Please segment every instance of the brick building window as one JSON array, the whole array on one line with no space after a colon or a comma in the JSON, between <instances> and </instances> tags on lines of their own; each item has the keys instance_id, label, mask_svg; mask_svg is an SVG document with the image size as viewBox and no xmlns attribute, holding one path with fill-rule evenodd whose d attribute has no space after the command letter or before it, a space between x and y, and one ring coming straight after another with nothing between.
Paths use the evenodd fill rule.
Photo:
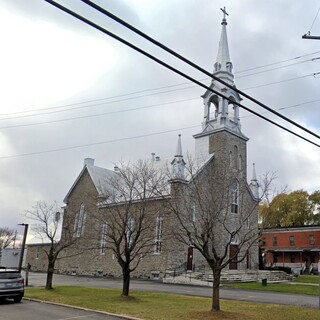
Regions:
<instances>
[{"instance_id":1,"label":"brick building window","mask_svg":"<svg viewBox=\"0 0 320 320\"><path fill-rule=\"evenodd\" d=\"M100 245L100 255L104 255L105 253L107 241L107 223L103 223L102 226L101 236Z\"/></svg>"},{"instance_id":2,"label":"brick building window","mask_svg":"<svg viewBox=\"0 0 320 320\"><path fill-rule=\"evenodd\" d=\"M277 246L277 237L273 237L272 240L272 244L273 246Z\"/></svg>"},{"instance_id":3,"label":"brick building window","mask_svg":"<svg viewBox=\"0 0 320 320\"><path fill-rule=\"evenodd\" d=\"M294 236L290 236L289 239L290 246L294 246Z\"/></svg>"},{"instance_id":4,"label":"brick building window","mask_svg":"<svg viewBox=\"0 0 320 320\"><path fill-rule=\"evenodd\" d=\"M309 243L310 245L314 245L315 243L314 235L309 235Z\"/></svg>"},{"instance_id":5,"label":"brick building window","mask_svg":"<svg viewBox=\"0 0 320 320\"><path fill-rule=\"evenodd\" d=\"M154 248L154 253L156 254L160 254L162 250L162 241L163 223L163 218L159 216L157 216L156 223L156 231L154 243L155 243Z\"/></svg>"},{"instance_id":6,"label":"brick building window","mask_svg":"<svg viewBox=\"0 0 320 320\"><path fill-rule=\"evenodd\" d=\"M239 183L235 182L231 185L230 189L231 203L231 213L238 213L239 209L239 189L238 184Z\"/></svg>"}]
</instances>

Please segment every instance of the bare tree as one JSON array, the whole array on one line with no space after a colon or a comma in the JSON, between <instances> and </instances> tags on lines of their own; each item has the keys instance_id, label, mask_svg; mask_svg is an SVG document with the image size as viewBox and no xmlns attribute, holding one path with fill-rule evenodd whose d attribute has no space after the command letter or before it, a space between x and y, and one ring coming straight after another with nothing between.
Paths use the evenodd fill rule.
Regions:
<instances>
[{"instance_id":1,"label":"bare tree","mask_svg":"<svg viewBox=\"0 0 320 320\"><path fill-rule=\"evenodd\" d=\"M43 248L48 260L47 275L45 288L49 290L53 288L52 284L55 264L62 251L75 243L76 239L73 235L73 229L65 222L61 231L62 221L62 216L56 202L52 204L49 204L44 201L38 201L31 209L26 211L26 216L34 222L31 227L34 232L41 238L43 243L48 245Z\"/></svg>"},{"instance_id":2,"label":"bare tree","mask_svg":"<svg viewBox=\"0 0 320 320\"><path fill-rule=\"evenodd\" d=\"M154 249L155 228L157 227L155 223L155 213L158 209L161 202L157 196L156 190L163 190L167 184L166 177L151 162L145 161L138 161L135 165L125 164L119 165L116 173L107 182L107 189L104 200L100 204L98 224L102 229L100 244L100 250L112 250L113 253L122 270L123 281L122 296L126 297L129 296L129 290L131 273L137 268L140 262L141 258L149 254Z\"/></svg>"},{"instance_id":3,"label":"bare tree","mask_svg":"<svg viewBox=\"0 0 320 320\"><path fill-rule=\"evenodd\" d=\"M0 228L0 258L2 254L2 249L4 249L8 247L14 243L16 236L16 231L11 229L7 227L4 227Z\"/></svg>"},{"instance_id":4,"label":"bare tree","mask_svg":"<svg viewBox=\"0 0 320 320\"><path fill-rule=\"evenodd\" d=\"M8 247L14 243L16 235L16 231L7 227L2 227L4 228L0 228L0 248L3 249Z\"/></svg>"},{"instance_id":5,"label":"bare tree","mask_svg":"<svg viewBox=\"0 0 320 320\"><path fill-rule=\"evenodd\" d=\"M173 223L174 227L173 232L177 240L185 245L194 247L200 253L211 269L213 276L212 311L220 311L220 296L219 289L222 270L228 266L236 266L240 263L253 264L256 269L258 265L258 201L249 190L244 173L239 170L230 170L228 165L221 165L217 166L208 164L202 167L197 166L189 156L187 170L188 180L171 179L172 190L171 194L172 198L167 204L172 212L177 223Z\"/></svg>"}]
</instances>

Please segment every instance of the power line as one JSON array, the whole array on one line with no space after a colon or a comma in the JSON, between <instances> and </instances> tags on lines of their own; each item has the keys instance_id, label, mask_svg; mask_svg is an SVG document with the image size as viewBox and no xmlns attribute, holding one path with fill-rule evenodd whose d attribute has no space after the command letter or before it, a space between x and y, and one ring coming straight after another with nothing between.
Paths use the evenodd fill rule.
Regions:
<instances>
[{"instance_id":1,"label":"power line","mask_svg":"<svg viewBox=\"0 0 320 320\"><path fill-rule=\"evenodd\" d=\"M67 109L55 112L67 112L67 111L91 107L92 106L97 106L105 104L130 100L148 96L160 94L193 88L197 87L199 86L192 86L184 88L172 90L165 91L143 95L122 100L118 100L104 103L81 106L72 108L68 108L69 107L75 106L88 103L97 102L114 99L116 98L129 96L141 93L160 90L170 88L183 86L191 83L189 82L185 82L183 83L166 86L159 87L155 88L149 88L129 93L121 94L113 96L96 99L88 100L67 104L45 108L40 108L2 114L0 114L0 117L5 117L7 118L0 118L0 121L5 120L14 119L20 117L7 117L18 114L33 113L39 111L42 113L31 114L30 116L39 116L37 115L56 113L54 112L50 112L46 113L41 111L47 110L51 110L67 108ZM319 51L314 52L298 56L284 60L242 70L234 73L236 75L239 73L241 73L274 65L294 60L299 59L306 56L314 55L320 52ZM318 57L287 65L250 74L236 77L237 79L258 74L275 70L298 64L316 60L320 59L320 57ZM263 84L257 87L261 87L279 83L281 82L274 82L267 84ZM282 80L282 82L298 79L305 77L305 76L295 78ZM205 77L207 78L198 79L198 81L205 81L211 79L210 77ZM250 88L244 88L241 90L245 90L254 88L256 87ZM27 117L29 115L25 115L20 118Z\"/></svg>"},{"instance_id":2,"label":"power line","mask_svg":"<svg viewBox=\"0 0 320 320\"><path fill-rule=\"evenodd\" d=\"M44 112L28 115L15 116L15 117L0 118L0 121L7 120L26 118L51 114L64 112L92 107L97 106L116 103L121 102L137 99L142 97L151 96L164 93L173 92L180 90L184 90L196 87L197 86L191 86L187 87L178 89L163 91L161 92L144 95L143 95L136 97L127 98L125 99L115 100L93 104L75 107L62 110ZM76 105L85 103L86 102L82 102L78 103L70 104L71 105ZM105 98L101 100L110 99L112 98L110 98ZM56 108L60 108L59 106L57 107L53 107ZM93 101L95 100L90 100Z\"/></svg>"},{"instance_id":3,"label":"power line","mask_svg":"<svg viewBox=\"0 0 320 320\"><path fill-rule=\"evenodd\" d=\"M317 73L314 73L298 77L287 79L275 82L264 84L256 86L244 88L243 90L249 90L254 89L271 85L287 82L295 80L300 79L307 77L313 76L314 77L319 74L320 74L320 72L315 72Z\"/></svg>"},{"instance_id":4,"label":"power line","mask_svg":"<svg viewBox=\"0 0 320 320\"><path fill-rule=\"evenodd\" d=\"M23 124L6 126L0 127L0 130L7 129L32 126L39 125L69 121L78 120L88 118L97 117L107 115L122 113L134 111L144 109L173 104L178 103L185 102L193 100L198 100L198 97L194 98L186 99L156 104L150 105L140 107L125 109L115 111L111 111L102 113L87 115L75 117L61 119L55 120L51 120L42 122Z\"/></svg>"},{"instance_id":5,"label":"power line","mask_svg":"<svg viewBox=\"0 0 320 320\"><path fill-rule=\"evenodd\" d=\"M310 59L301 61L296 63L290 64L283 66L276 67L271 69L261 71L249 74L236 77L238 79L255 75L263 73L280 69L291 66L307 62L314 61L320 58L318 57L316 58ZM236 72L235 75L237 74Z\"/></svg>"},{"instance_id":6,"label":"power line","mask_svg":"<svg viewBox=\"0 0 320 320\"><path fill-rule=\"evenodd\" d=\"M170 70L208 90L220 96L238 106L250 112L270 123L271 123L296 136L320 148L320 146L314 142L296 133L269 119L246 107L234 101L220 93L205 85L201 83L193 78L162 61L141 49L107 30L87 19L65 7L51 0L44 0L53 5L59 9L67 13L85 23L108 35L118 41L124 44L154 61ZM302 129L307 130L306 127ZM316 134L310 131L314 135ZM267 107L269 109L273 111L273 110Z\"/></svg>"},{"instance_id":7,"label":"power line","mask_svg":"<svg viewBox=\"0 0 320 320\"><path fill-rule=\"evenodd\" d=\"M169 48L149 36L103 8L88 0L80 0L83 2L122 25L169 53L208 76L240 94L265 109L273 113L282 119L292 124L302 130L320 139L319 135L290 119L273 110L273 109L262 103L256 99L217 77ZM195 80L176 69L163 62L139 48L101 27L91 21L58 4L51 0L44 0L54 5L60 9L68 13L80 20L88 24L102 32L130 47L136 51L150 58L158 63L196 83L198 83ZM208 90L230 101L228 97L220 94L211 88L207 87ZM243 108L245 107L231 101L233 103ZM67 12L66 9L70 12Z\"/></svg>"},{"instance_id":8,"label":"power line","mask_svg":"<svg viewBox=\"0 0 320 320\"><path fill-rule=\"evenodd\" d=\"M117 142L142 138L152 136L168 133L199 127L199 125L195 126L191 126L182 128L163 131L146 134L129 137L120 138L116 139L109 140L97 142L66 147L53 149L41 151L25 153L21 154L6 156L0 156L0 160L7 159L29 156L43 154L52 153L62 151L75 149L92 146Z\"/></svg>"},{"instance_id":9,"label":"power line","mask_svg":"<svg viewBox=\"0 0 320 320\"><path fill-rule=\"evenodd\" d=\"M156 88L151 88L133 92L102 98L78 102L57 106L46 108L28 110L3 114L0 114L0 116L9 116L17 114L29 113L41 110L45 110L60 109L83 104L87 103L98 102L106 100L109 100L117 98L129 96L140 93L151 91L159 90L190 84L190 82L186 82L184 83L167 86L160 87ZM93 106L126 101L143 97L155 95L164 93L173 92L179 90L183 90L198 87L193 85L185 88L170 90L153 93L125 99L121 100L112 100L111 102L107 102L98 104L93 104L85 106L81 106L64 110L60 112L67 111L76 109L87 108ZM0 118L0 122L2 120L14 119L19 117L14 117L10 118L9 117L5 118ZM41 113L38 115L46 114L50 114L51 112L47 113ZM203 79L198 81L205 80ZM33 116L35 115L30 115Z\"/></svg>"},{"instance_id":10,"label":"power line","mask_svg":"<svg viewBox=\"0 0 320 320\"><path fill-rule=\"evenodd\" d=\"M313 21L309 30L309 34L310 33L312 29L317 18L320 11L320 6Z\"/></svg>"},{"instance_id":11,"label":"power line","mask_svg":"<svg viewBox=\"0 0 320 320\"><path fill-rule=\"evenodd\" d=\"M198 97L194 97L192 98L184 99L180 100L170 101L162 103L143 106L134 108L130 108L126 109L110 111L102 113L86 115L82 116L66 118L46 121L33 123L14 125L0 127L0 130L16 128L21 127L26 127L39 125L55 123L64 122L83 119L108 115L129 112L144 109L152 108L160 106L169 105L177 103L186 102L194 100L198 100ZM301 106L307 104L318 102L320 101L320 98L315 100L307 101L289 106L281 107L274 110L283 110L287 109ZM254 115L248 115L246 116L242 116L239 118L246 118ZM261 114L265 114L269 112L266 111Z\"/></svg>"},{"instance_id":12,"label":"power line","mask_svg":"<svg viewBox=\"0 0 320 320\"><path fill-rule=\"evenodd\" d=\"M287 62L299 59L303 57L310 56L310 55L314 55L320 52L320 51L316 51L316 52L306 54L292 58L291 58L284 60L267 64L261 66L253 67L249 69L241 70L236 72L235 74L240 73L241 73L245 72L262 68L270 66ZM311 60L306 60L303 62L307 62ZM290 64L290 66L293 65L295 64ZM312 58L311 61L313 60ZM282 66L285 67L287 66Z\"/></svg>"},{"instance_id":13,"label":"power line","mask_svg":"<svg viewBox=\"0 0 320 320\"><path fill-rule=\"evenodd\" d=\"M133 95L133 94L147 91L158 90L167 88L180 86L190 84L190 82L186 82L184 83L161 87L160 88L148 89L126 94L124 94L108 97L69 104L48 108L44 108L39 110L51 110L53 109L57 111L52 111L36 113L18 116L14 116L10 117L0 118L0 121L32 117L45 115L57 113L66 112L74 110L84 109L92 107L110 104L132 100L138 99L144 97L167 93L190 89L199 87L194 85L182 88L169 90L131 97L123 99L116 100L112 100L117 97L121 97ZM243 88L240 90L249 90L253 89L272 85L286 82L300 79L311 76L317 76L320 72L315 73L309 74L297 77L269 83L263 84L256 86ZM6 115L10 115L33 112L40 109L34 109L36 110L4 114ZM108 101L86 105L82 104L98 101L103 101L105 100L110 100L112 101ZM17 127L20 125L14 126L0 127L0 129L5 128L13 127ZM69 106L76 106L66 109L61 109ZM50 121L46 122L50 124ZM202 81L201 79L197 81Z\"/></svg>"}]
</instances>

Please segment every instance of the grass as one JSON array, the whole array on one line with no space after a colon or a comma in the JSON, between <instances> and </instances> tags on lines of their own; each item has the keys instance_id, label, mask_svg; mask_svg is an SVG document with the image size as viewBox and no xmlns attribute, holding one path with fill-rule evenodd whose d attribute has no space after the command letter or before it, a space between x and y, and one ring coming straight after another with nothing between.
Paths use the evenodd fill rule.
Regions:
<instances>
[{"instance_id":1,"label":"grass","mask_svg":"<svg viewBox=\"0 0 320 320\"><path fill-rule=\"evenodd\" d=\"M301 285L295 285L283 283L268 283L267 286L262 286L261 283L253 282L249 282L251 283L227 283L223 284L223 286L228 287L247 290L253 290L268 291L288 293L298 294L315 295L319 295L319 289L317 286Z\"/></svg>"},{"instance_id":2,"label":"grass","mask_svg":"<svg viewBox=\"0 0 320 320\"><path fill-rule=\"evenodd\" d=\"M313 275L301 275L297 277L296 277L294 281L294 282L301 283L320 284L319 283L319 276Z\"/></svg>"},{"instance_id":3,"label":"grass","mask_svg":"<svg viewBox=\"0 0 320 320\"><path fill-rule=\"evenodd\" d=\"M157 293L131 292L131 299L120 298L120 290L95 288L77 287L65 287L61 286L49 291L41 288L32 288L26 290L26 297L77 306L91 309L132 316L148 320L162 320L166 319L174 320L178 319L189 320L196 320L200 319L209 320L269 320L271 314L273 320L288 320L297 319L301 320L320 319L320 312L316 309L297 307L263 304L235 301L229 301L221 300L221 313L212 313L209 311L211 306L211 299L207 298L181 296Z\"/></svg>"}]
</instances>

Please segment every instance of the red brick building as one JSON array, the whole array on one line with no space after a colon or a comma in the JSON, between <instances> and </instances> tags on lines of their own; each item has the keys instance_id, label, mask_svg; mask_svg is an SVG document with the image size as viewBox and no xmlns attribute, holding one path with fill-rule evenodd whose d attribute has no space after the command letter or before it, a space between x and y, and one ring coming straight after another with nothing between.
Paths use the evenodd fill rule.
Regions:
<instances>
[{"instance_id":1,"label":"red brick building","mask_svg":"<svg viewBox=\"0 0 320 320\"><path fill-rule=\"evenodd\" d=\"M293 272L311 273L318 270L318 264L320 257L320 226L306 226L302 227L262 229L260 244L265 265L268 267L272 266L275 267L290 267Z\"/></svg>"}]
</instances>

